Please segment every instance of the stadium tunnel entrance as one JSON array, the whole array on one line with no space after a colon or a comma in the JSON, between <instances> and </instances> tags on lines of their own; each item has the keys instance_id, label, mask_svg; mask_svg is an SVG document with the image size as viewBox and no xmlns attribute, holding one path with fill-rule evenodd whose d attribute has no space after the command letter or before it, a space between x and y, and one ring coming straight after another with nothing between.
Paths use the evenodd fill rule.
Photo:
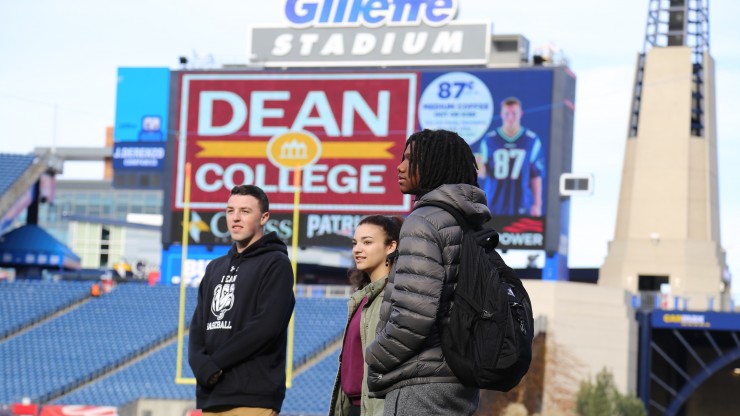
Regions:
<instances>
[{"instance_id":1,"label":"stadium tunnel entrance","mask_svg":"<svg viewBox=\"0 0 740 416\"><path fill-rule=\"evenodd\" d=\"M740 353L740 321L738 313L683 311L655 311L638 311L636 317L640 325L638 380L638 395L645 404L649 415L719 415L732 413L732 409L740 409Z\"/></svg>"}]
</instances>

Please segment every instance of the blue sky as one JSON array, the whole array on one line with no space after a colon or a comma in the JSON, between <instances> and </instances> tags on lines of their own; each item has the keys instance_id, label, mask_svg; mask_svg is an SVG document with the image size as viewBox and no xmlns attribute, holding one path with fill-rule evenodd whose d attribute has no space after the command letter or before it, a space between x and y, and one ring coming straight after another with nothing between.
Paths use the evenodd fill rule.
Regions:
<instances>
[{"instance_id":1,"label":"blue sky","mask_svg":"<svg viewBox=\"0 0 740 416\"><path fill-rule=\"evenodd\" d=\"M28 153L38 146L103 146L106 126L113 125L115 109L116 69L122 66L161 66L178 68L178 56L212 58L216 64L245 63L250 24L282 23L282 1L222 0L216 2L148 0L110 1L80 0L1 0L0 5L0 152ZM561 49L578 78L577 89L573 171L595 175L594 195L572 199L569 265L573 267L599 267L607 253L607 243L613 236L636 56L643 44L649 0L628 0L604 2L581 0L528 0L508 1L486 0L460 0L459 20L477 21L490 20L496 34L521 34L528 38L532 49L553 43ZM740 13L740 2L726 0L710 2L711 52L716 62L716 77L720 197L721 239L734 280L733 291L740 301L740 194L733 182L740 179L740 102L740 53L737 48L740 30L736 20ZM75 163L66 165L63 178L87 178L103 176L101 164ZM510 262L523 262L523 254L512 256Z\"/></svg>"}]
</instances>

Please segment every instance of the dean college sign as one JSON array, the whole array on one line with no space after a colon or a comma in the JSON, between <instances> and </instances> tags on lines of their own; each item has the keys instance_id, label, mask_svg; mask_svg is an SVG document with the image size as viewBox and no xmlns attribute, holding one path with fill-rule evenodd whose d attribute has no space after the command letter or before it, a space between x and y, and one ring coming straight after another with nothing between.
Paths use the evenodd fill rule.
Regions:
<instances>
[{"instance_id":1,"label":"dean college sign","mask_svg":"<svg viewBox=\"0 0 740 416\"><path fill-rule=\"evenodd\" d=\"M251 28L251 62L269 67L317 67L437 65L474 65L487 63L490 50L490 23L454 22L458 9L458 0L285 0L284 13L288 26L260 26Z\"/></svg>"}]
</instances>

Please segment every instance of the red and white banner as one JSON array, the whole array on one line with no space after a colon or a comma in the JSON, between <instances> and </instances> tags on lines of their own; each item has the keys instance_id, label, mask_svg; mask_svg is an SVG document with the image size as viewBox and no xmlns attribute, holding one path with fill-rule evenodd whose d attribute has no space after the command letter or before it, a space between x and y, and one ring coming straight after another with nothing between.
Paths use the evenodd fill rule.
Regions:
<instances>
[{"instance_id":1,"label":"red and white banner","mask_svg":"<svg viewBox=\"0 0 740 416\"><path fill-rule=\"evenodd\" d=\"M39 416L118 416L117 407L105 406L70 405L48 405L43 407Z\"/></svg>"},{"instance_id":2,"label":"red and white banner","mask_svg":"<svg viewBox=\"0 0 740 416\"><path fill-rule=\"evenodd\" d=\"M292 157L302 157L300 208L302 212L385 213L407 213L411 207L411 198L398 192L397 169L406 140L415 128L418 75L414 73L259 73L243 74L205 73L183 73L181 79L175 170L176 183L172 207L178 211L184 208L184 181L185 163L190 162L192 166L190 208L205 210L223 210L231 187L241 184L254 184L264 189L270 198L270 209L274 212L288 212L293 210L295 168L288 168Z\"/></svg>"}]
</instances>

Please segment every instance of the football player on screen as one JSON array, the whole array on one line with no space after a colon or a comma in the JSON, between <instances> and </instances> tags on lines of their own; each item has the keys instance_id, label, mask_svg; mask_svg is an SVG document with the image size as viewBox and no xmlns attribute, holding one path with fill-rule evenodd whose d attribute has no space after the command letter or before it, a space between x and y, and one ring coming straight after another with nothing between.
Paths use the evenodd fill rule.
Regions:
<instances>
[{"instance_id":1,"label":"football player on screen","mask_svg":"<svg viewBox=\"0 0 740 416\"><path fill-rule=\"evenodd\" d=\"M481 141L478 157L480 186L484 189L487 195L489 208L494 215L523 215L539 217L543 215L542 204L542 183L545 170L541 140L536 133L520 124L523 112L520 100L514 96L502 100L500 113L503 125L485 134Z\"/></svg>"}]
</instances>

